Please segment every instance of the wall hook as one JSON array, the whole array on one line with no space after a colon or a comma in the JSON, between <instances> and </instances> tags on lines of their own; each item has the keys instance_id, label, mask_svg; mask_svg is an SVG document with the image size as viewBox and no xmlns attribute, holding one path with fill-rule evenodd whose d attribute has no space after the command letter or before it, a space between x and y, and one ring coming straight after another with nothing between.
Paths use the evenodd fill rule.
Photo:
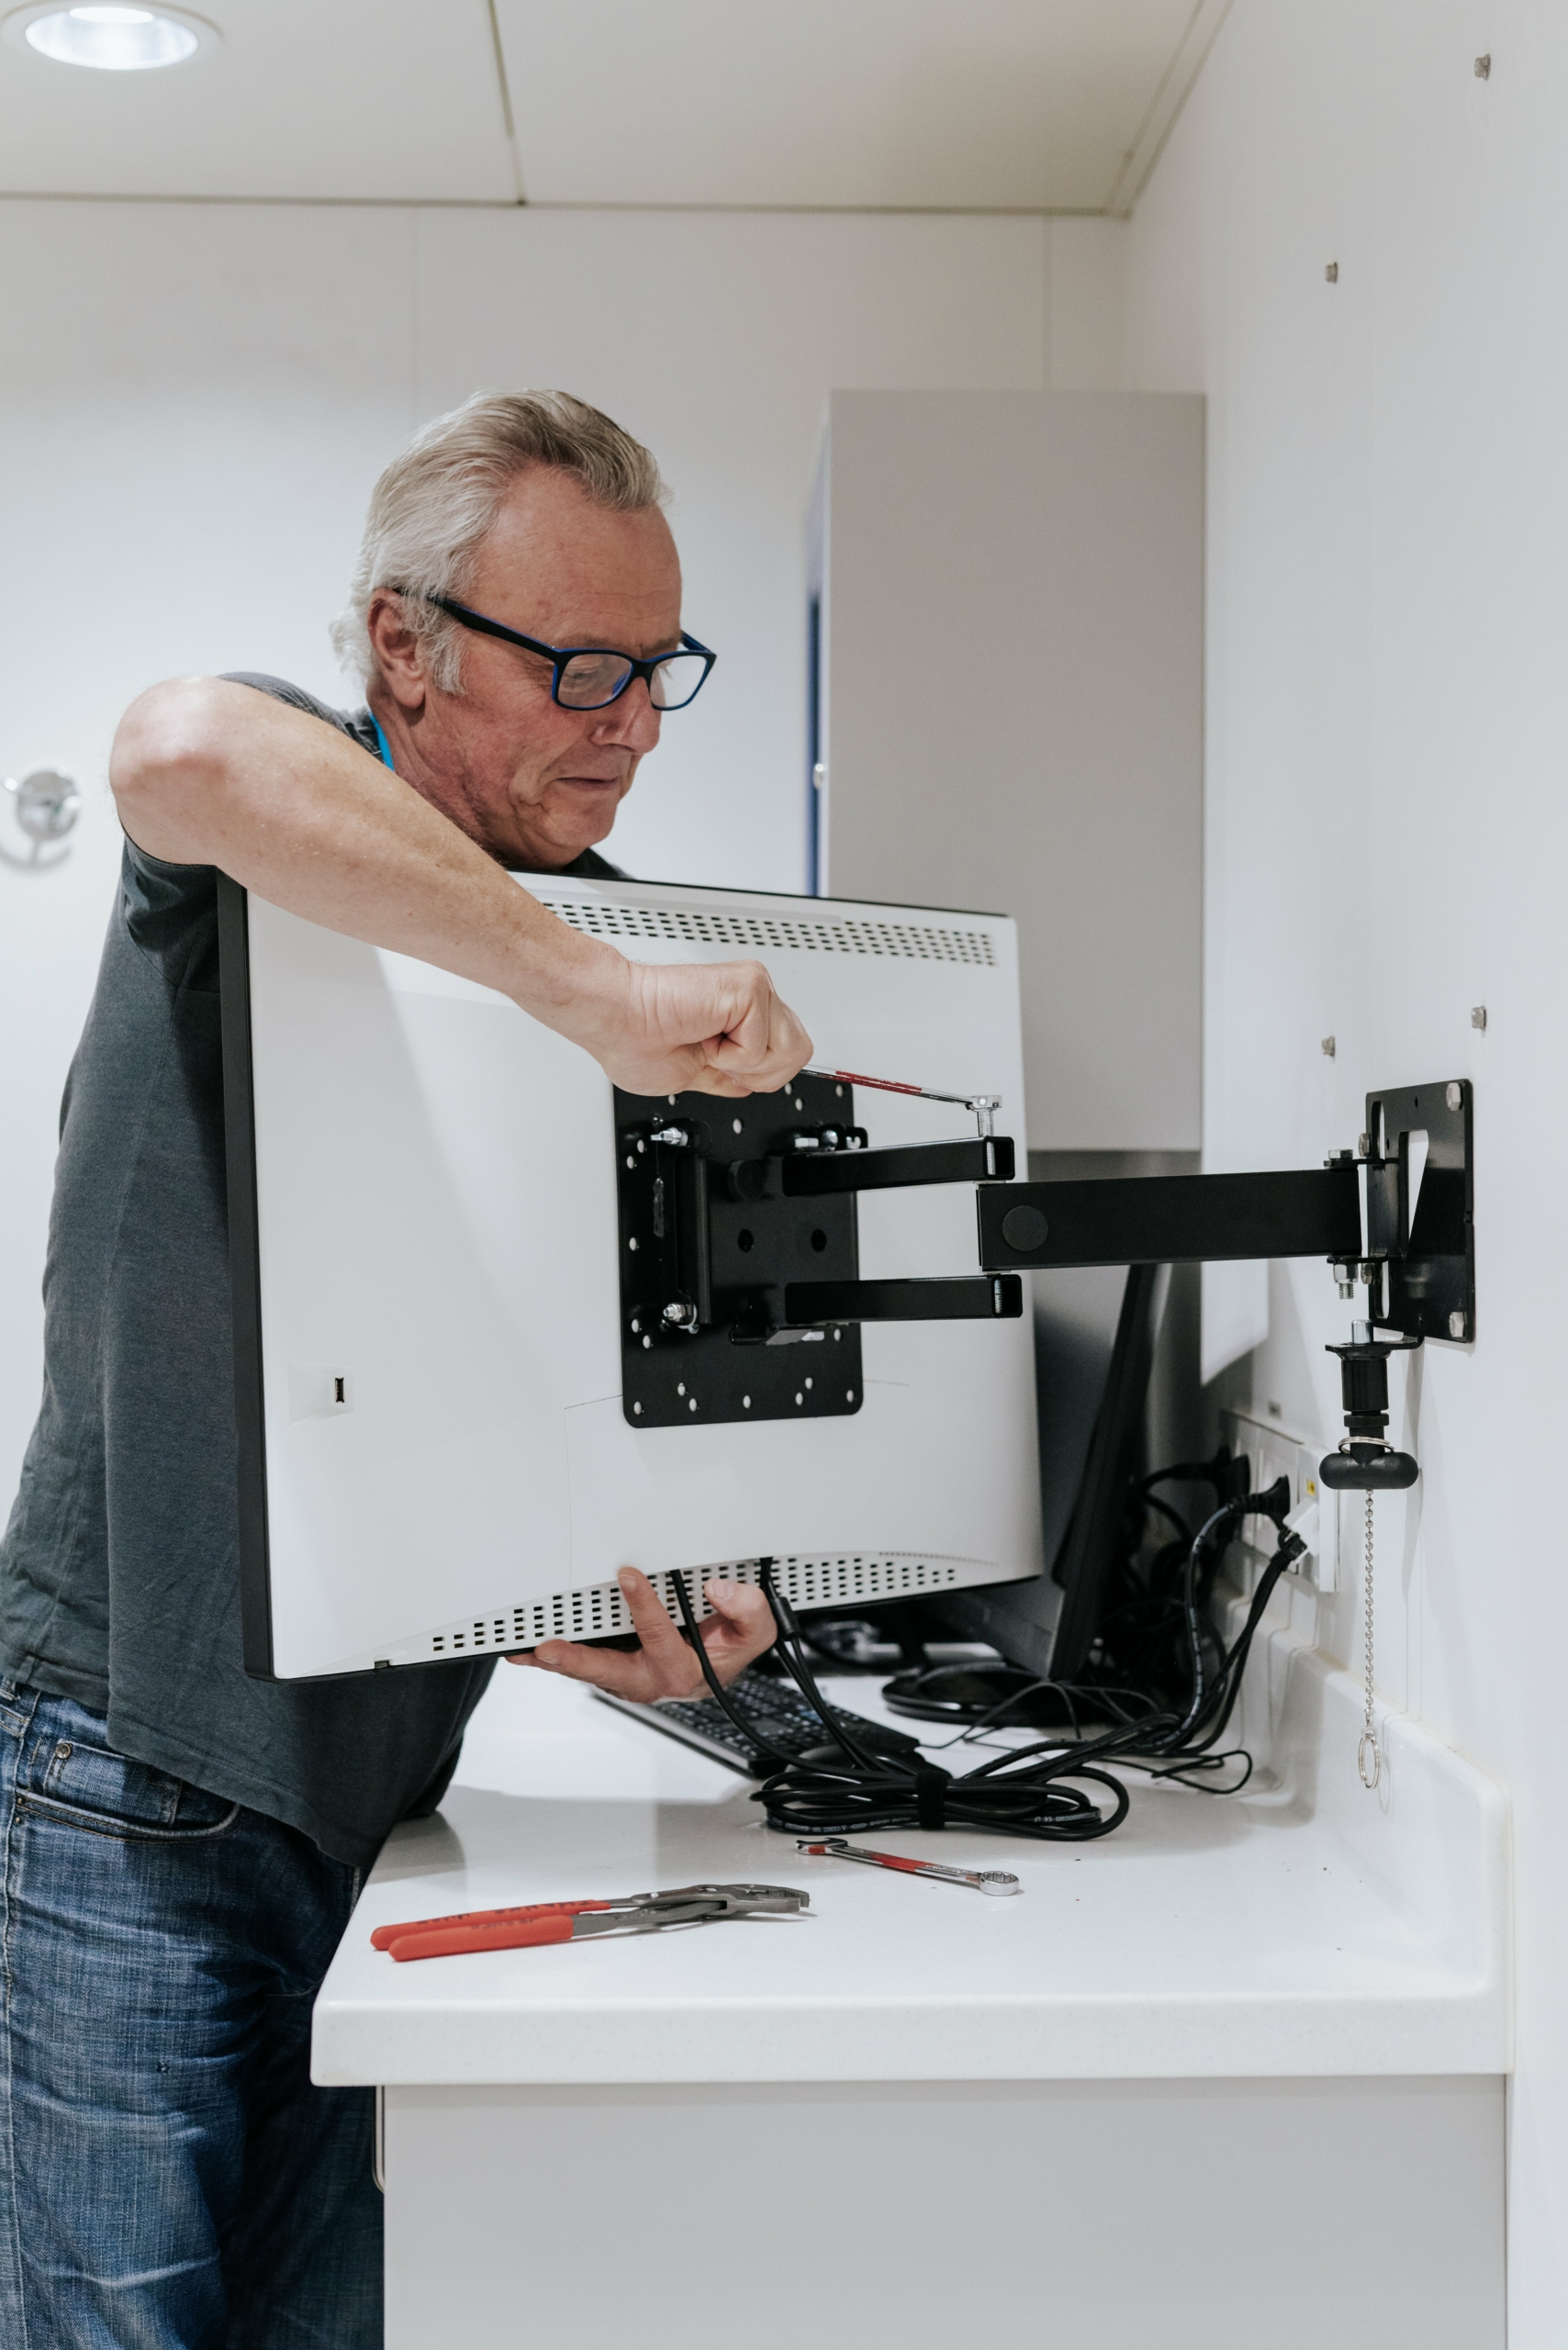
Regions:
<instances>
[{"instance_id":1,"label":"wall hook","mask_svg":"<svg viewBox=\"0 0 1568 2350\"><path fill-rule=\"evenodd\" d=\"M65 847L50 856L43 854L49 844L60 842L73 829L81 811L81 795L73 779L55 770L44 769L32 772L19 781L9 777L3 778L5 790L12 799L17 824L32 844L28 856L17 856L0 844L0 860L16 869L36 871L51 869L64 862L71 852Z\"/></svg>"}]
</instances>

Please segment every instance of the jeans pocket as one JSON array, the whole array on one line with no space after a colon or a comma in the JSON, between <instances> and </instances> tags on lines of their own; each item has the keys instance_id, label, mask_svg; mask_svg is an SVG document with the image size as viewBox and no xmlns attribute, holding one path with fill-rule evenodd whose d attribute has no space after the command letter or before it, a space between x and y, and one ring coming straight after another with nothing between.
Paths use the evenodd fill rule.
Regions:
<instances>
[{"instance_id":1,"label":"jeans pocket","mask_svg":"<svg viewBox=\"0 0 1568 2350\"><path fill-rule=\"evenodd\" d=\"M169 1841L204 1838L221 1833L236 1821L241 1807L133 1759L81 1739L44 1738L35 1746L19 1798L19 1808L101 1834Z\"/></svg>"}]
</instances>

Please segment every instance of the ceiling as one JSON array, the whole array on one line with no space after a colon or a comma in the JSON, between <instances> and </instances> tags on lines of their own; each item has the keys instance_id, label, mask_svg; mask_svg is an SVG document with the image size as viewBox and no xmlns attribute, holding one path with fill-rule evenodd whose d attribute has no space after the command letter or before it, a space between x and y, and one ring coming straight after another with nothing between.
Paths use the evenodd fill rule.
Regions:
<instances>
[{"instance_id":1,"label":"ceiling","mask_svg":"<svg viewBox=\"0 0 1568 2350\"><path fill-rule=\"evenodd\" d=\"M0 194L564 205L1124 211L1130 208L1230 0L202 0L222 39L190 64L161 72L109 74L55 64L7 36L0 41Z\"/></svg>"}]
</instances>

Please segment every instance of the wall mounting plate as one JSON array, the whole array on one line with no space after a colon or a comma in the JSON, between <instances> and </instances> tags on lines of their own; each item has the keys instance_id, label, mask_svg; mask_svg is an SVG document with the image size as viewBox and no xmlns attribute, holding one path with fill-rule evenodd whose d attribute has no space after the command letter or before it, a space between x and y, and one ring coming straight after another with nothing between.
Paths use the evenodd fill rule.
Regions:
<instances>
[{"instance_id":1,"label":"wall mounting plate","mask_svg":"<svg viewBox=\"0 0 1568 2350\"><path fill-rule=\"evenodd\" d=\"M1473 1087L1467 1080L1458 1080L1371 1093L1366 1097L1367 1174L1366 1236L1368 1255L1387 1264L1383 1308L1372 1313L1373 1327L1396 1331L1409 1337L1469 1342L1476 1332L1473 1159ZM1427 1137L1424 1166L1416 1137Z\"/></svg>"}]
</instances>

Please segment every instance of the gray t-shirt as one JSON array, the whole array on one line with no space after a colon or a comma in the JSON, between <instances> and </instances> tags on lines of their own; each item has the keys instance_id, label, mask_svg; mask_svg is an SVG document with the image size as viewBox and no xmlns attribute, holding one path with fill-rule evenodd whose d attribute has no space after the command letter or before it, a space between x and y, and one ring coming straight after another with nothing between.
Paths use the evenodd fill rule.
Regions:
<instances>
[{"instance_id":1,"label":"gray t-shirt","mask_svg":"<svg viewBox=\"0 0 1568 2350\"><path fill-rule=\"evenodd\" d=\"M134 1758L290 1824L349 1865L366 1865L398 1819L434 1810L454 1770L465 1723L494 1670L492 1662L420 1666L323 1683L272 1683L247 1677L241 1662L233 1371L228 1250L216 871L153 859L128 842L96 989L65 1089L44 1285L46 1310L44 1396L0 1555L0 1670L106 1715L113 1744ZM345 716L275 678L239 678L319 718L378 755L369 711ZM588 852L569 871L617 878L617 869Z\"/></svg>"}]
</instances>

